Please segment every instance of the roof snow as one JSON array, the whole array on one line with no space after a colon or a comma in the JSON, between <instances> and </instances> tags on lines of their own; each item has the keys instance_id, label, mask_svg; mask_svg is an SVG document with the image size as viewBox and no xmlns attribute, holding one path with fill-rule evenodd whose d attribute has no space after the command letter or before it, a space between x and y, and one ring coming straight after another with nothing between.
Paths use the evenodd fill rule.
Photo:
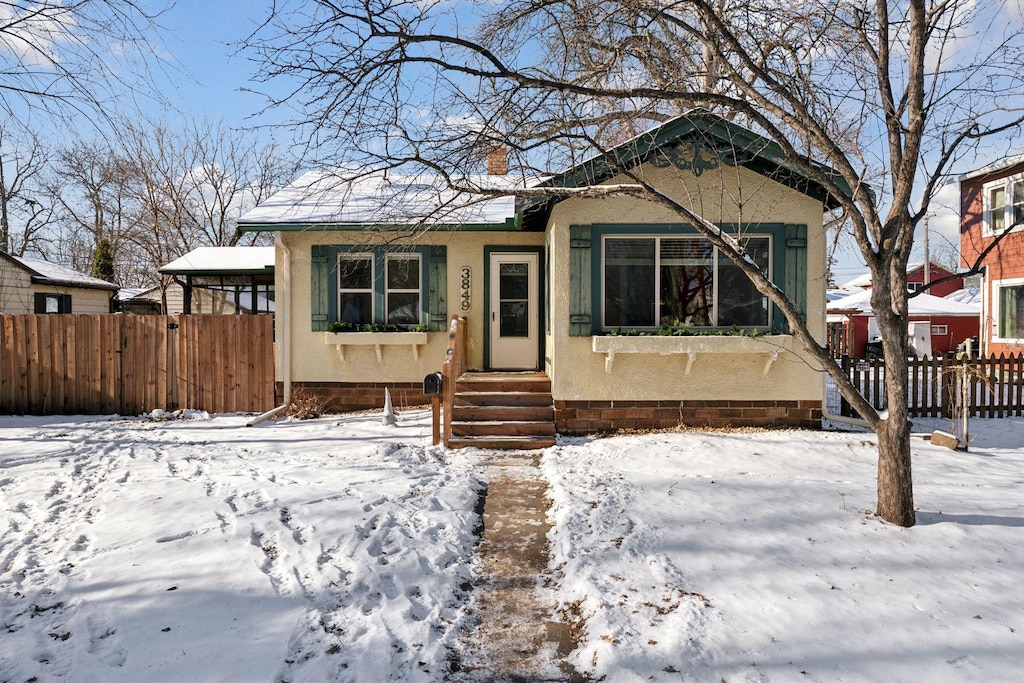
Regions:
<instances>
[{"instance_id":1,"label":"roof snow","mask_svg":"<svg viewBox=\"0 0 1024 683\"><path fill-rule=\"evenodd\" d=\"M161 267L158 272L169 274L236 273L243 274L272 272L275 264L275 247L200 247Z\"/></svg>"},{"instance_id":2,"label":"roof snow","mask_svg":"<svg viewBox=\"0 0 1024 683\"><path fill-rule=\"evenodd\" d=\"M117 285L75 270L63 265L39 259L21 256L10 255L10 257L42 279L48 284L69 285L73 286L112 290L118 289Z\"/></svg>"},{"instance_id":3,"label":"roof snow","mask_svg":"<svg viewBox=\"0 0 1024 683\"><path fill-rule=\"evenodd\" d=\"M918 294L908 300L908 313L912 316L935 315L960 316L977 316L980 312L980 303L965 303L949 298L936 297L928 294ZM847 313L871 313L871 290L865 290L828 303L827 310L828 314Z\"/></svg>"},{"instance_id":4,"label":"roof snow","mask_svg":"<svg viewBox=\"0 0 1024 683\"><path fill-rule=\"evenodd\" d=\"M451 189L440 175L413 175L378 172L355 176L329 172L312 171L306 173L240 218L240 226L273 224L290 225L315 224L346 225L399 225L423 222L452 225L489 224L502 224L515 219L515 196L492 197ZM524 186L523 182L508 176L490 176L478 175L465 178L466 187L472 189L509 190Z\"/></svg>"}]
</instances>

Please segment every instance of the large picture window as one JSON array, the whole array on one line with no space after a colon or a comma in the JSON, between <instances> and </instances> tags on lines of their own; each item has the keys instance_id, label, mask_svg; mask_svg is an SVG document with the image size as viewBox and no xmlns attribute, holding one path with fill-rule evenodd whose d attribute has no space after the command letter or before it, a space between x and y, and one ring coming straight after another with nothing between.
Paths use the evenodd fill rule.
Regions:
<instances>
[{"instance_id":1,"label":"large picture window","mask_svg":"<svg viewBox=\"0 0 1024 683\"><path fill-rule=\"evenodd\" d=\"M770 326L768 300L757 291L741 269L720 253L709 240L701 237L659 237L605 236L603 242L603 328L608 329L627 327L654 328L664 325L672 326L760 328ZM769 275L771 240L766 236L744 238L743 244L752 260Z\"/></svg>"},{"instance_id":2,"label":"large picture window","mask_svg":"<svg viewBox=\"0 0 1024 683\"><path fill-rule=\"evenodd\" d=\"M1024 281L997 282L995 282L997 293L996 299L997 303L996 320L997 335L998 339L1011 341L1024 340Z\"/></svg>"}]
</instances>

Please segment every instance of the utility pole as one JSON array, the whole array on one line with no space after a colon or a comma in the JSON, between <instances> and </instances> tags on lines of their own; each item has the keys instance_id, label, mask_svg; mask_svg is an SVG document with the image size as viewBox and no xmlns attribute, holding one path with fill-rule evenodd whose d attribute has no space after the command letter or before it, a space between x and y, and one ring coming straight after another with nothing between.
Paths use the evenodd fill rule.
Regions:
<instances>
[{"instance_id":1,"label":"utility pole","mask_svg":"<svg viewBox=\"0 0 1024 683\"><path fill-rule=\"evenodd\" d=\"M924 230L923 239L924 261L924 286L927 287L930 283L930 272L931 268L929 246L929 229L928 225L930 213L924 216Z\"/></svg>"}]
</instances>

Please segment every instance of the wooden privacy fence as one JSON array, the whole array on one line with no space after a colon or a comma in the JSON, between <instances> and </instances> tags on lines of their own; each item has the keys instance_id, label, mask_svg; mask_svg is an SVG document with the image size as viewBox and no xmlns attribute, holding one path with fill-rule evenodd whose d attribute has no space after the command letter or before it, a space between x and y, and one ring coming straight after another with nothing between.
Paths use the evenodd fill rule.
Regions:
<instances>
[{"instance_id":1,"label":"wooden privacy fence","mask_svg":"<svg viewBox=\"0 0 1024 683\"><path fill-rule=\"evenodd\" d=\"M273 317L266 315L180 315L64 314L60 315L0 315L0 414L110 414L135 415L158 409L192 408L215 412L262 412L274 406Z\"/></svg>"},{"instance_id":2,"label":"wooden privacy fence","mask_svg":"<svg viewBox=\"0 0 1024 683\"><path fill-rule=\"evenodd\" d=\"M1024 354L1007 356L1001 355L971 359L966 362L949 356L909 358L909 413L911 417L949 417L963 404L971 417L999 417L1024 415ZM885 409L883 360L853 360L845 355L840 361L848 375L864 397L877 409ZM841 403L841 414L851 416L855 413L844 399Z\"/></svg>"}]
</instances>

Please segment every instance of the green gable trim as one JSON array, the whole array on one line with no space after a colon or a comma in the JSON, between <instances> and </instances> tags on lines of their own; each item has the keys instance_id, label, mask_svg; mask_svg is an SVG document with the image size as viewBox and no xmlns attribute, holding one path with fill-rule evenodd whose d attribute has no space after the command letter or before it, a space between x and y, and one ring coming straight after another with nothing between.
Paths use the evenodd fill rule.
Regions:
<instances>
[{"instance_id":1,"label":"green gable trim","mask_svg":"<svg viewBox=\"0 0 1024 683\"><path fill-rule=\"evenodd\" d=\"M724 150L723 161L728 165L740 165L822 202L826 208L834 208L838 204L820 183L810 177L804 169L788 158L780 145L764 137L709 112L692 112L673 119L602 154L581 163L540 183L537 187L588 187L608 181L627 169L671 155L668 151L678 143L689 142ZM554 198L535 198L525 201L524 208L526 230L533 229L535 223L544 221L536 215L545 214L552 204L561 200ZM805 162L825 176L846 196L853 197L853 189L836 170L804 157Z\"/></svg>"}]
</instances>

